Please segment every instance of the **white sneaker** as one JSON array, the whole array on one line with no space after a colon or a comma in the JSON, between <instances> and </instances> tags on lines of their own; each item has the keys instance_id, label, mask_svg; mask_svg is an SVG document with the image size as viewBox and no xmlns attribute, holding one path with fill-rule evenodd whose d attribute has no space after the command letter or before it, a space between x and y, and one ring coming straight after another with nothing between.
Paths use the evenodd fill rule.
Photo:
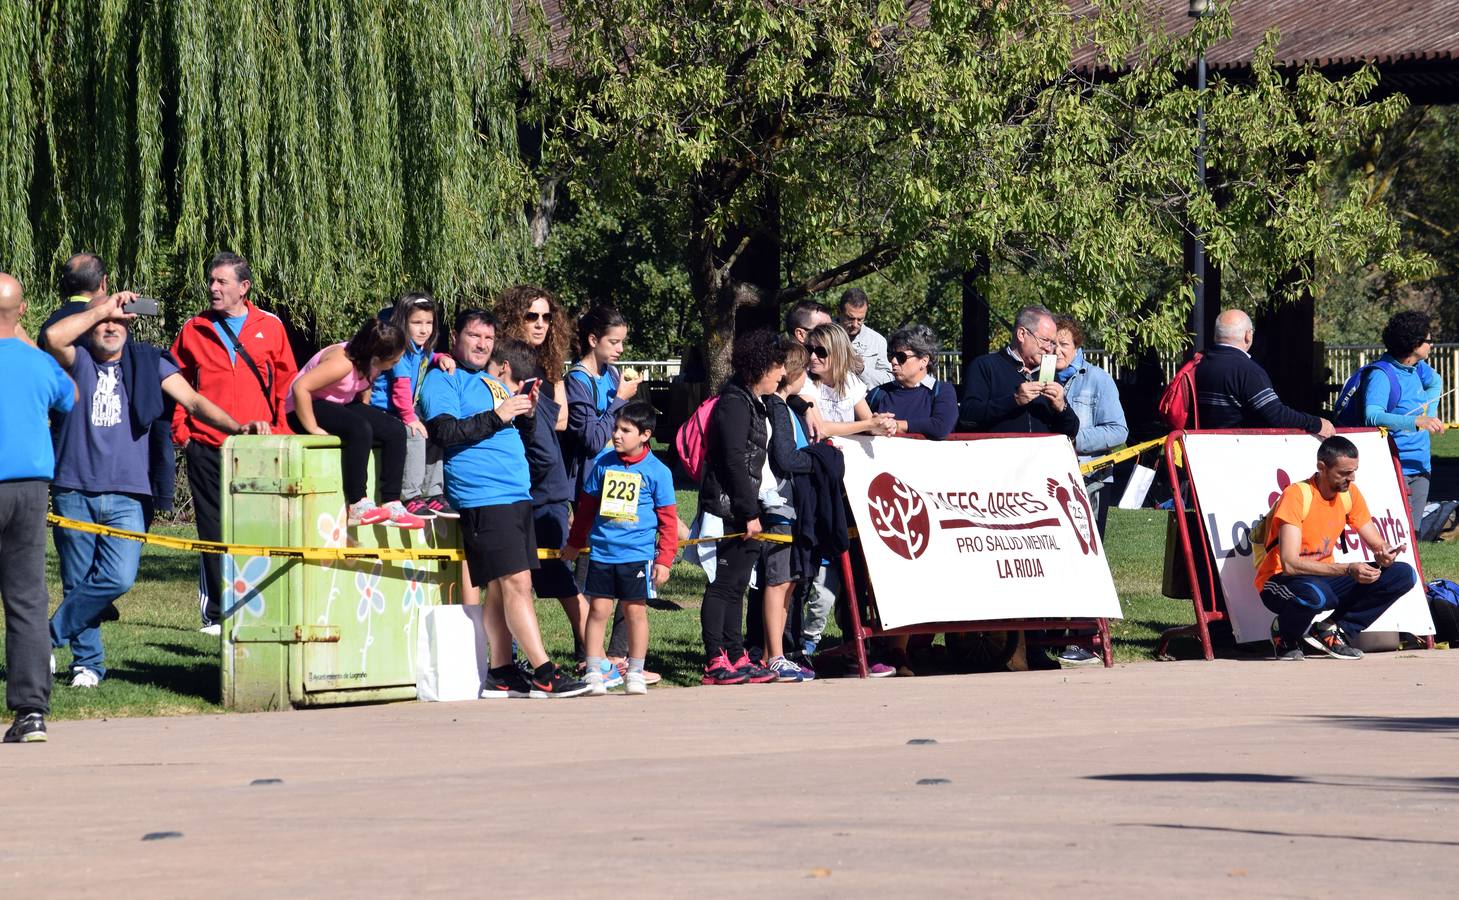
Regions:
<instances>
[{"instance_id":1,"label":"white sneaker","mask_svg":"<svg viewBox=\"0 0 1459 900\"><path fill-rule=\"evenodd\" d=\"M50 653L49 666L50 674L53 675L56 673L56 662L55 658L54 653Z\"/></svg>"},{"instance_id":2,"label":"white sneaker","mask_svg":"<svg viewBox=\"0 0 1459 900\"><path fill-rule=\"evenodd\" d=\"M200 627L199 632L203 634L217 637L221 637L221 626L218 622Z\"/></svg>"},{"instance_id":3,"label":"white sneaker","mask_svg":"<svg viewBox=\"0 0 1459 900\"><path fill-rule=\"evenodd\" d=\"M605 684L603 676L601 672L588 672L583 680L588 686L588 693L592 696L601 696L608 694L608 689Z\"/></svg>"},{"instance_id":4,"label":"white sneaker","mask_svg":"<svg viewBox=\"0 0 1459 900\"><path fill-rule=\"evenodd\" d=\"M98 687L101 680L100 676L94 671L85 667L80 667L74 671L73 677L70 683L70 687L91 688Z\"/></svg>"},{"instance_id":5,"label":"white sneaker","mask_svg":"<svg viewBox=\"0 0 1459 900\"><path fill-rule=\"evenodd\" d=\"M625 694L630 695L645 695L648 691L646 680L643 672L631 670L624 675L625 683Z\"/></svg>"}]
</instances>

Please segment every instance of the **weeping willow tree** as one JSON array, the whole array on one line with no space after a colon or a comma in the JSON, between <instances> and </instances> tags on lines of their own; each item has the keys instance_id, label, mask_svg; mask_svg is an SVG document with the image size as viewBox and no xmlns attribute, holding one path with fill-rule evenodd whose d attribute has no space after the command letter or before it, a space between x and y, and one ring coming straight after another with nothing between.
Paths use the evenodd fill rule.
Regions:
<instances>
[{"instance_id":1,"label":"weeping willow tree","mask_svg":"<svg viewBox=\"0 0 1459 900\"><path fill-rule=\"evenodd\" d=\"M202 261L221 248L243 253L253 264L256 295L320 338L338 337L405 287L422 287L453 304L491 294L519 275L528 257L524 202L531 182L516 149L517 74L510 52L510 0L0 0L0 267L25 281L35 317L53 304L55 266L75 251L94 250L110 263L114 284L147 291L168 300L170 324L201 306Z\"/></svg>"}]
</instances>

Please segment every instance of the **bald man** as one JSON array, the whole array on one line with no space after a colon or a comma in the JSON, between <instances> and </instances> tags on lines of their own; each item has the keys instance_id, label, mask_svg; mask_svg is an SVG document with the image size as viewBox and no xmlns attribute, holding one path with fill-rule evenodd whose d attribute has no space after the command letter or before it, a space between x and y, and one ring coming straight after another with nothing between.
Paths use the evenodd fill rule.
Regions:
<instances>
[{"instance_id":1,"label":"bald man","mask_svg":"<svg viewBox=\"0 0 1459 900\"><path fill-rule=\"evenodd\" d=\"M1216 320L1215 344L1207 349L1194 371L1199 422L1202 429L1256 428L1294 429L1309 432L1324 439L1334 434L1334 427L1328 420L1294 410L1279 400L1267 373L1249 354L1254 338L1254 327L1248 315L1239 309L1224 310Z\"/></svg>"},{"instance_id":2,"label":"bald man","mask_svg":"<svg viewBox=\"0 0 1459 900\"><path fill-rule=\"evenodd\" d=\"M4 608L7 673L6 701L16 718L2 739L7 743L44 742L47 738L44 716L48 713L51 688L48 598L45 580L45 540L48 485L54 473L54 454L50 437L49 412L69 412L77 398L76 388L54 359L19 338L18 323L26 308L18 280L0 272L0 384L5 384L6 400L0 407L0 597Z\"/></svg>"}]
</instances>

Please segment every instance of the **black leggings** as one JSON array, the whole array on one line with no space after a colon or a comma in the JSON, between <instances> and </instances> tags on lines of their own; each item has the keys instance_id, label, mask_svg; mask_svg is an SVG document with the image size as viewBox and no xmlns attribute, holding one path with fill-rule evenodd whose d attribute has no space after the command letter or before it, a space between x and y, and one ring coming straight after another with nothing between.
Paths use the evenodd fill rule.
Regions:
<instances>
[{"instance_id":1,"label":"black leggings","mask_svg":"<svg viewBox=\"0 0 1459 900\"><path fill-rule=\"evenodd\" d=\"M314 416L319 427L342 440L342 476L346 501L351 504L367 496L367 468L372 448L379 447L382 452L377 475L377 486L381 503L400 500L407 443L405 427L399 420L385 411L358 401L345 405L315 398L313 404ZM298 434L307 433L294 412L288 416L291 428Z\"/></svg>"},{"instance_id":2,"label":"black leggings","mask_svg":"<svg viewBox=\"0 0 1459 900\"><path fill-rule=\"evenodd\" d=\"M706 588L701 608L701 625L706 657L713 660L723 650L733 663L743 651L743 601L751 574L764 546L760 541L731 538L716 542L716 570L714 579Z\"/></svg>"}]
</instances>

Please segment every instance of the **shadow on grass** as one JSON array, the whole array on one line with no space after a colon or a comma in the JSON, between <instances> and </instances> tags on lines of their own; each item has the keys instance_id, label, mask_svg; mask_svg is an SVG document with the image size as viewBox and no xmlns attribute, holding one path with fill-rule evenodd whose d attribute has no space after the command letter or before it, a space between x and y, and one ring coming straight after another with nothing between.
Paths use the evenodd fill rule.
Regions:
<instances>
[{"instance_id":1,"label":"shadow on grass","mask_svg":"<svg viewBox=\"0 0 1459 900\"><path fill-rule=\"evenodd\" d=\"M164 582L181 581L185 583L190 580L195 583L197 579L198 567L197 556L193 554L169 553L144 553L140 559L137 582Z\"/></svg>"},{"instance_id":2,"label":"shadow on grass","mask_svg":"<svg viewBox=\"0 0 1459 900\"><path fill-rule=\"evenodd\" d=\"M146 647L153 650L184 657L211 660L216 666L219 656L216 650L210 651L194 646L177 643L147 643Z\"/></svg>"},{"instance_id":3,"label":"shadow on grass","mask_svg":"<svg viewBox=\"0 0 1459 900\"><path fill-rule=\"evenodd\" d=\"M129 661L124 669L108 671L107 679L142 686L160 688L182 696L196 698L215 705L221 702L219 671L216 661L210 664L160 663Z\"/></svg>"}]
</instances>

